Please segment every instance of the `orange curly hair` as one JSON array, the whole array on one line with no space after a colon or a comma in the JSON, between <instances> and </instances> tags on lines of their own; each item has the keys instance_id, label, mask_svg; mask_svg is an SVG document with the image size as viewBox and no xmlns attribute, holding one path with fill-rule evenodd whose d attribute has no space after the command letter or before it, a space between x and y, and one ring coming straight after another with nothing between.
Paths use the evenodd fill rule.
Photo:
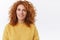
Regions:
<instances>
[{"instance_id":1,"label":"orange curly hair","mask_svg":"<svg viewBox=\"0 0 60 40\"><path fill-rule=\"evenodd\" d=\"M13 26L17 24L18 20L16 13L17 6L21 4L24 5L24 6L27 10L27 14L25 20L24 21L26 25L30 26L30 24L34 24L35 20L34 16L35 18L35 13L36 13L34 8L32 4L33 3L31 3L27 1L18 1L14 3L11 8L9 12L9 18L10 20L9 24L13 25Z\"/></svg>"}]
</instances>

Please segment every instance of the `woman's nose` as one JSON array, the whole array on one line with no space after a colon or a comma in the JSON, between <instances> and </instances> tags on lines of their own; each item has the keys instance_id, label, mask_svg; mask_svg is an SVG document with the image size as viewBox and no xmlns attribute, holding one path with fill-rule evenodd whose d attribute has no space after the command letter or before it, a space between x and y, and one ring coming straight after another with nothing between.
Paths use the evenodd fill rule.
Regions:
<instances>
[{"instance_id":1,"label":"woman's nose","mask_svg":"<svg viewBox=\"0 0 60 40\"><path fill-rule=\"evenodd\" d=\"M23 10L20 10L20 13L23 14Z\"/></svg>"}]
</instances>

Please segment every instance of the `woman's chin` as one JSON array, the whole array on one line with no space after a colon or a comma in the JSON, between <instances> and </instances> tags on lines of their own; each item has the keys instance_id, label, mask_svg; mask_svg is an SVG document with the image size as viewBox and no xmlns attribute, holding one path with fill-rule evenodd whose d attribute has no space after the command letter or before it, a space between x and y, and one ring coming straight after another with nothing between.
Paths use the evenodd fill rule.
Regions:
<instances>
[{"instance_id":1,"label":"woman's chin","mask_svg":"<svg viewBox=\"0 0 60 40\"><path fill-rule=\"evenodd\" d=\"M19 18L19 20L24 20L24 18Z\"/></svg>"}]
</instances>

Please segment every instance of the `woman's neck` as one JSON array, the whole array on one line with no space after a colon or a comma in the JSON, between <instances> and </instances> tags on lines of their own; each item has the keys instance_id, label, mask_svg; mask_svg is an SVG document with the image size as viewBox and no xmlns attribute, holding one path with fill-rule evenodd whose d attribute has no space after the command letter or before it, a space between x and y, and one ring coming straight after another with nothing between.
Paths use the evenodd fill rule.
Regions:
<instances>
[{"instance_id":1,"label":"woman's neck","mask_svg":"<svg viewBox=\"0 0 60 40\"><path fill-rule=\"evenodd\" d=\"M22 24L23 22L24 24L24 20L18 20L18 23Z\"/></svg>"}]
</instances>

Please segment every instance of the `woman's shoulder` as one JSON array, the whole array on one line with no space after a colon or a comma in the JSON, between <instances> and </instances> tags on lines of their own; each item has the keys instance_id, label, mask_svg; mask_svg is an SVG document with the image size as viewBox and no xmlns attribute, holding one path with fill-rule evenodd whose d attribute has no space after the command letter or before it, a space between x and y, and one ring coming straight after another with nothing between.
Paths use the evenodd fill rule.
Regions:
<instances>
[{"instance_id":1,"label":"woman's shoulder","mask_svg":"<svg viewBox=\"0 0 60 40\"><path fill-rule=\"evenodd\" d=\"M5 25L5 29L10 29L12 25L10 25L9 23Z\"/></svg>"},{"instance_id":2,"label":"woman's shoulder","mask_svg":"<svg viewBox=\"0 0 60 40\"><path fill-rule=\"evenodd\" d=\"M36 24L31 24L31 25L35 32L39 32L38 31Z\"/></svg>"},{"instance_id":3,"label":"woman's shoulder","mask_svg":"<svg viewBox=\"0 0 60 40\"><path fill-rule=\"evenodd\" d=\"M35 27L35 24L30 24L31 27Z\"/></svg>"},{"instance_id":4,"label":"woman's shoulder","mask_svg":"<svg viewBox=\"0 0 60 40\"><path fill-rule=\"evenodd\" d=\"M36 25L35 24L31 24L31 27L35 29L36 29Z\"/></svg>"},{"instance_id":5,"label":"woman's shoulder","mask_svg":"<svg viewBox=\"0 0 60 40\"><path fill-rule=\"evenodd\" d=\"M7 26L12 26L12 25L8 23L9 24L4 25Z\"/></svg>"}]
</instances>

